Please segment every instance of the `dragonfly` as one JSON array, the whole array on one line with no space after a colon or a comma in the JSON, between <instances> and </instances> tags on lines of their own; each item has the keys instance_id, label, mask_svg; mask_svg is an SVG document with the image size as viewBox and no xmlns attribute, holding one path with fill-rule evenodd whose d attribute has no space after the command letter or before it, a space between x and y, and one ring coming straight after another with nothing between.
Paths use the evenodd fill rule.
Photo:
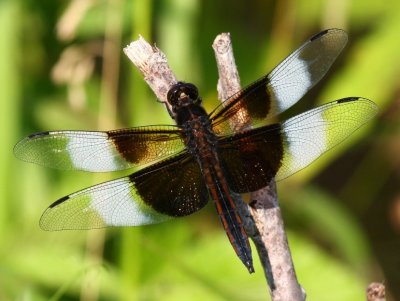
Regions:
<instances>
[{"instance_id":1,"label":"dragonfly","mask_svg":"<svg viewBox=\"0 0 400 301\"><path fill-rule=\"evenodd\" d=\"M46 209L40 219L40 227L45 230L64 230L89 229L113 226L138 226L162 222L170 219L189 215L203 208L212 199L223 227L235 252L250 273L254 272L252 256L248 238L233 198L233 193L243 194L256 191L268 185L272 179L279 181L306 167L327 151L344 140L376 114L377 106L370 100L360 97L348 97L327 103L280 122L275 121L277 116L292 106L308 92L326 73L344 47L348 39L346 32L339 29L327 29L313 36L281 62L269 73L227 99L210 113L205 112L197 87L190 83L178 82L169 89L167 97L175 117L175 125L156 125L104 131L47 131L29 135L16 144L14 151L17 158L44 166L65 170L80 170L92 172L108 172L133 168L138 168L135 172L127 176L93 186L60 198Z\"/></svg>"}]
</instances>

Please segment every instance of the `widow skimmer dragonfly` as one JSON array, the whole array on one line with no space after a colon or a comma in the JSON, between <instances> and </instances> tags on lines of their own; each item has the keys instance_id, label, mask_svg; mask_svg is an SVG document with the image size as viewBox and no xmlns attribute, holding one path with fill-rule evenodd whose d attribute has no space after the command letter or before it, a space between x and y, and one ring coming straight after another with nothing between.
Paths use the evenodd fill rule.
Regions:
<instances>
[{"instance_id":1,"label":"widow skimmer dragonfly","mask_svg":"<svg viewBox=\"0 0 400 301\"><path fill-rule=\"evenodd\" d=\"M325 152L342 141L376 114L377 106L369 100L358 97L348 97L328 103L278 123L273 121L276 116L293 105L324 76L347 42L347 34L341 29L328 29L312 37L280 63L273 71L229 98L208 115L202 106L197 88L193 84L180 82L172 86L168 93L168 99L175 114L176 125L158 125L106 131L49 131L33 134L20 141L14 148L15 155L22 160L60 169L102 172L127 169L133 167L144 167L128 176L96 185L60 198L47 208L40 219L40 227L45 230L88 229L112 226L134 226L157 223L176 217L189 215L203 208L212 197L224 228L235 251L250 272L254 272L249 242L231 194L252 192L266 186L272 178L280 180L304 168ZM234 121L242 125L235 129Z\"/></svg>"}]
</instances>

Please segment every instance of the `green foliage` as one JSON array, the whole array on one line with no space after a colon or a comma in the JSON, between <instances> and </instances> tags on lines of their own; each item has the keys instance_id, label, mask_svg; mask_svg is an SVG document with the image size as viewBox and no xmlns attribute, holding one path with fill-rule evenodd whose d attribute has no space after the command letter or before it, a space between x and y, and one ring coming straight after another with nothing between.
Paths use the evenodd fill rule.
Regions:
<instances>
[{"instance_id":1,"label":"green foliage","mask_svg":"<svg viewBox=\"0 0 400 301\"><path fill-rule=\"evenodd\" d=\"M188 1L182 0L160 1L0 1L0 125L2 142L0 152L0 300L266 300L267 287L255 250L256 275L249 275L234 253L219 224L217 216L211 207L188 218L148 227L89 231L44 232L37 227L41 212L53 201L64 195L107 179L116 178L117 174L95 176L80 172L59 172L17 161L12 154L13 145L24 136L33 132L57 129L95 129L139 125L172 123L163 106L158 103L139 74L122 54L122 48L140 34L161 48L180 79L197 83L209 110L215 106L217 72L211 46L216 33L230 31L243 84L252 82L275 65L307 38L323 28L342 27L349 31L350 44L328 75L304 100L295 113L321 103L347 96L363 96L376 102L383 112L398 103L400 65L398 29L400 25L399 2L357 1L341 6L334 1ZM399 128L399 109L388 116L376 120L311 166L279 185L286 222L290 231L289 240L298 277L311 300L363 300L366 285L376 273L375 242L369 222L376 201L393 200L397 190L388 184L396 165L396 134ZM382 215L373 217L377 224L387 224L387 212L382 209ZM103 46L109 43L115 46L111 52L105 52ZM399 277L392 276L387 283L398 283ZM399 238L393 229L391 239ZM380 142L386 147L370 146Z\"/></svg>"}]
</instances>

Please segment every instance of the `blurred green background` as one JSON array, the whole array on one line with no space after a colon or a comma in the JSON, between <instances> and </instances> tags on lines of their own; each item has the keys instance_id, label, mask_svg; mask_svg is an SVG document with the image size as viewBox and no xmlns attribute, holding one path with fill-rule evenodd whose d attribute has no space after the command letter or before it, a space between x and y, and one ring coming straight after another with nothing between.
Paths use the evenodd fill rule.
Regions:
<instances>
[{"instance_id":1,"label":"blurred green background","mask_svg":"<svg viewBox=\"0 0 400 301\"><path fill-rule=\"evenodd\" d=\"M139 73L122 53L122 48L140 34L163 50L178 78L198 85L208 110L217 105L216 85L217 72L211 44L218 33L230 31L243 86L266 73L310 36L326 28L337 27L349 31L349 43L327 76L294 107L291 113L296 114L321 103L348 96L363 96L376 102L380 108L379 117L305 170L278 184L279 195L298 278L308 295L308 300L365 300L365 287L372 281L384 281L389 294L388 300L400 300L400 1L351 0L215 1L181 0L159 1L97 0L0 0L0 127L2 136L0 162L0 300L264 300L269 299L265 280L254 250L256 273L250 276L234 253L211 205L192 216L153 226L86 231L43 232L38 225L40 215L48 205L62 196L96 183L131 173L101 174L56 171L18 161L12 154L13 145L21 138L33 132L60 129L108 129L128 126L172 123L163 106L158 103Z\"/></svg>"}]
</instances>

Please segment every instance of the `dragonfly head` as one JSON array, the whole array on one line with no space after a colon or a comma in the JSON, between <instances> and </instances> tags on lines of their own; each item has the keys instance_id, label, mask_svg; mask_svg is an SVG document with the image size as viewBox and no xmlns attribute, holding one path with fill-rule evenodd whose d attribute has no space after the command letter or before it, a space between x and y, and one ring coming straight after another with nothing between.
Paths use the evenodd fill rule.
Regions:
<instances>
[{"instance_id":1,"label":"dragonfly head","mask_svg":"<svg viewBox=\"0 0 400 301\"><path fill-rule=\"evenodd\" d=\"M172 105L173 110L175 113L181 108L189 106L193 104L197 104L197 105L201 103L201 99L198 94L198 90L196 86L190 83L178 82L172 86L167 95L168 102Z\"/></svg>"}]
</instances>

